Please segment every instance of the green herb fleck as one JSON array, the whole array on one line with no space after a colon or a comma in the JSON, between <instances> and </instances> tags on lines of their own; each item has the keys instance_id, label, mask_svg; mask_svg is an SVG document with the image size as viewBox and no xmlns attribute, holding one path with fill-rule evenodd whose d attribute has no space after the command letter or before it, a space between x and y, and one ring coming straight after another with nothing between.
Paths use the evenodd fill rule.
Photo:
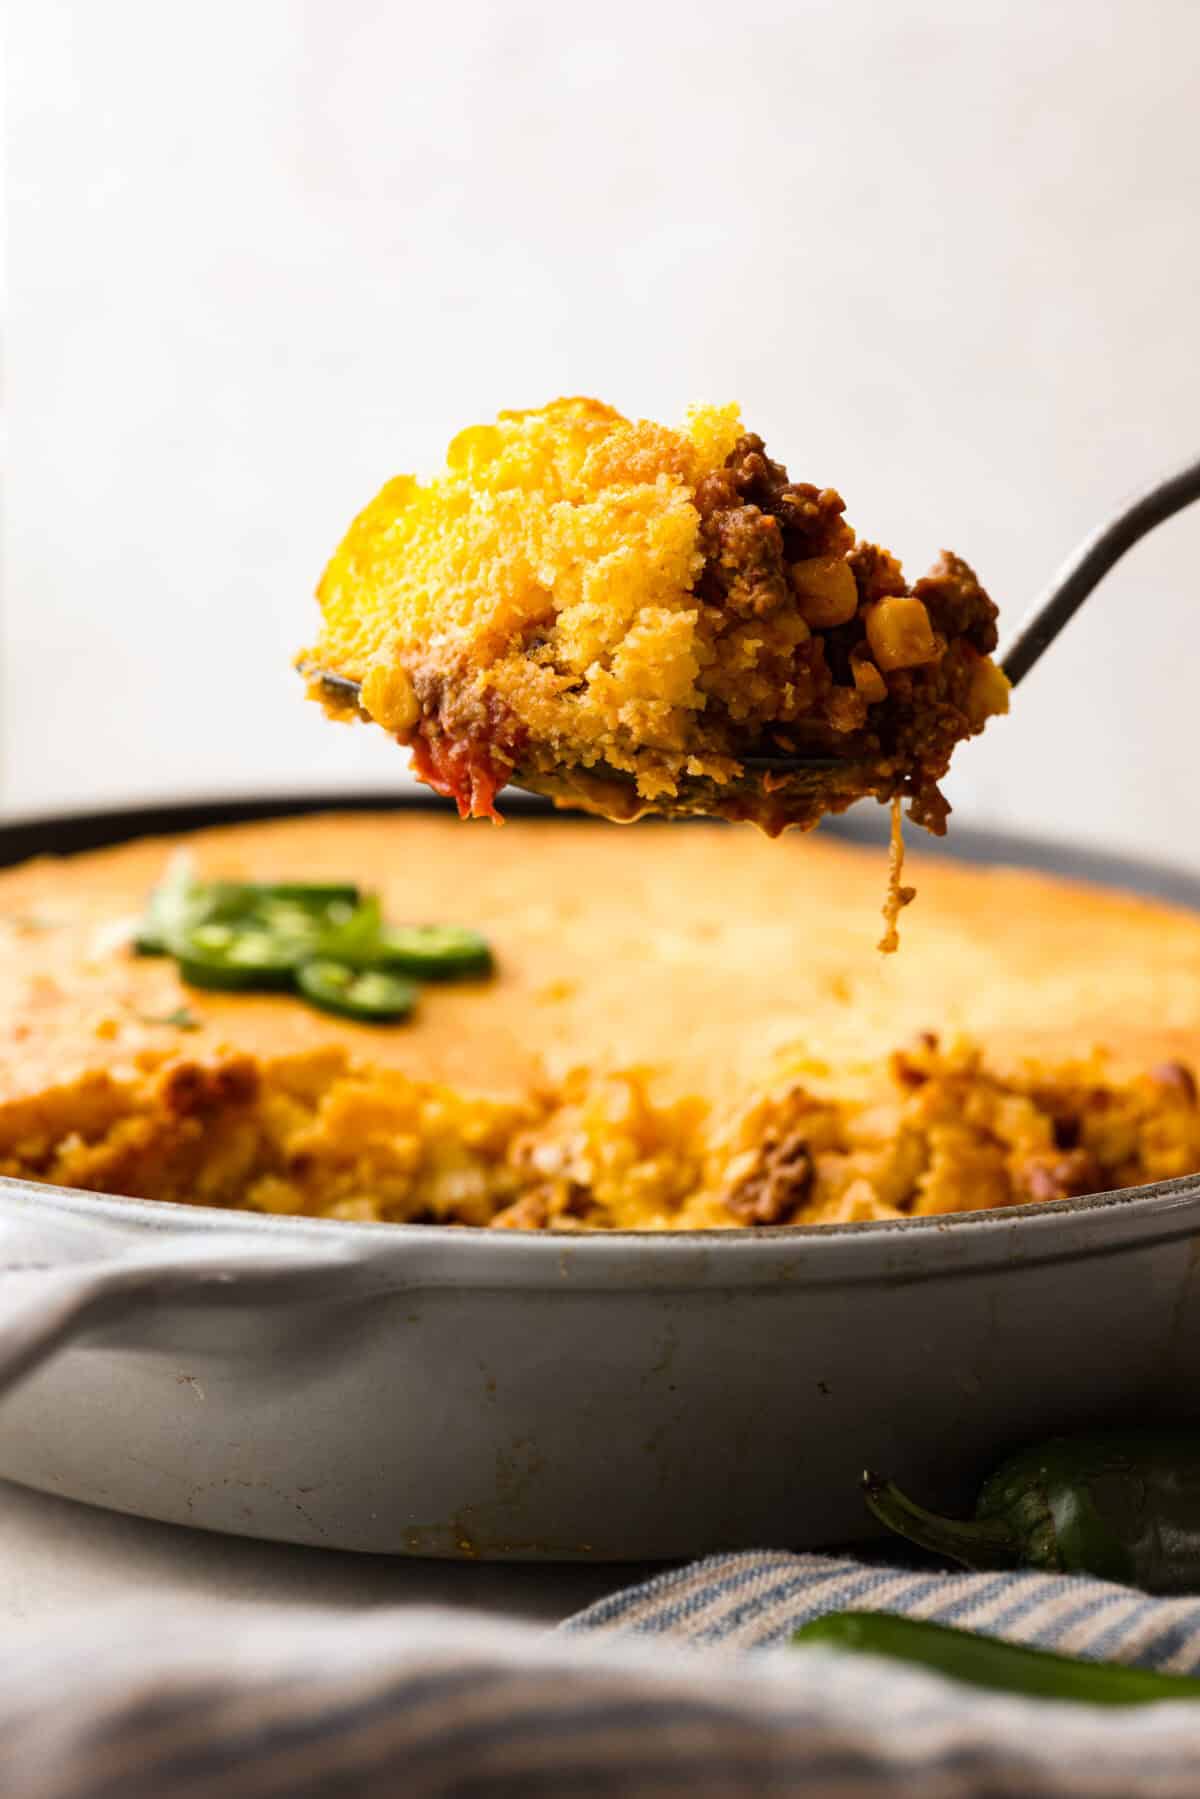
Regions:
<instances>
[{"instance_id":1,"label":"green herb fleck","mask_svg":"<svg viewBox=\"0 0 1200 1799\"><path fill-rule=\"evenodd\" d=\"M181 1005L165 1015L136 1014L140 1022L147 1025L160 1025L188 1031L200 1029L203 1023L186 1005Z\"/></svg>"}]
</instances>

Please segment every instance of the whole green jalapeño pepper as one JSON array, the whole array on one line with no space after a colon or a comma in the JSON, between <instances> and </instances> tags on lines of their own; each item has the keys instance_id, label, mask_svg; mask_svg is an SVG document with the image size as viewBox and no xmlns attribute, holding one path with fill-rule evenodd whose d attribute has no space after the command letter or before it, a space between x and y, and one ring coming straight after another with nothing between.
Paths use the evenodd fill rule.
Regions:
<instances>
[{"instance_id":1,"label":"whole green jalape\u00f1o pepper","mask_svg":"<svg viewBox=\"0 0 1200 1799\"><path fill-rule=\"evenodd\" d=\"M1156 1593L1200 1591L1200 1431L1164 1430L1101 1433L1053 1440L1010 1457L984 1482L971 1521L936 1516L907 1497L891 1482L869 1473L863 1477L866 1504L880 1522L911 1541L977 1570L1027 1566L1049 1571L1086 1573Z\"/></svg>"},{"instance_id":2,"label":"whole green jalape\u00f1o pepper","mask_svg":"<svg viewBox=\"0 0 1200 1799\"><path fill-rule=\"evenodd\" d=\"M1032 1697L1105 1705L1132 1705L1172 1700L1200 1701L1200 1680L1151 1670L1073 1658L935 1623L879 1612L841 1612L819 1617L792 1634L791 1643L796 1646L823 1646L904 1661L970 1685Z\"/></svg>"}]
</instances>

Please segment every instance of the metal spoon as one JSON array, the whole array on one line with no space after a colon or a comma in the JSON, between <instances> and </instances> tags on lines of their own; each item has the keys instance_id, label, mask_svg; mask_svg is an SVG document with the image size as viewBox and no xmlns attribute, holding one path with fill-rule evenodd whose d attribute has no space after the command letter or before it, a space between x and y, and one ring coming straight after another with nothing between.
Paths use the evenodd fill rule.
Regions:
<instances>
[{"instance_id":1,"label":"metal spoon","mask_svg":"<svg viewBox=\"0 0 1200 1799\"><path fill-rule=\"evenodd\" d=\"M1061 567L1016 630L1000 656L1001 668L1014 686L1026 675L1106 574L1128 550L1161 523L1200 498L1200 456L1133 497L1118 514L1087 537Z\"/></svg>"},{"instance_id":2,"label":"metal spoon","mask_svg":"<svg viewBox=\"0 0 1200 1799\"><path fill-rule=\"evenodd\" d=\"M1156 526L1200 498L1200 456L1135 496L1112 519L1091 533L1059 569L1000 653L1000 665L1012 686L1022 680L1117 561ZM845 759L775 754L740 758L744 774L737 786L744 791L762 786L764 776L778 778L812 775L815 780L832 769L848 770ZM338 705L360 706L360 685L351 679L325 670L306 668L301 671L321 685ZM715 791L711 782L683 777L672 811L703 810ZM517 770L510 784L531 792L550 792L548 784ZM604 777L632 789L632 777L604 768Z\"/></svg>"}]
</instances>

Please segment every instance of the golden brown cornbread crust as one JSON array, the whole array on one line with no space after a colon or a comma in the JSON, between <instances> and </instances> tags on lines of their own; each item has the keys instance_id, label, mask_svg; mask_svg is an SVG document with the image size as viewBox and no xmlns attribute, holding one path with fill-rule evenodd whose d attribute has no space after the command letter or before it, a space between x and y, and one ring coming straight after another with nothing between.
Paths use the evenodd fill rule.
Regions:
<instances>
[{"instance_id":1,"label":"golden brown cornbread crust","mask_svg":"<svg viewBox=\"0 0 1200 1799\"><path fill-rule=\"evenodd\" d=\"M0 874L0 1172L106 1192L318 1215L565 1228L729 1227L942 1213L1132 1184L1200 1169L1200 1118L1191 1071L1200 1059L1200 920L1182 911L1013 872L938 865L899 957L882 966L862 951L878 898L879 854L818 842L776 844L715 825L614 834L602 826L517 821L482 839L441 818L391 815L301 819L206 833L190 841L203 872L250 878L353 878L382 889L389 916L475 923L492 936L501 973L483 986L426 990L416 1023L382 1030L325 1019L288 998L204 994L181 988L169 962L131 959L117 939L160 872L170 846L156 841ZM199 1028L170 1022L182 1004Z\"/></svg>"},{"instance_id":2,"label":"golden brown cornbread crust","mask_svg":"<svg viewBox=\"0 0 1200 1799\"><path fill-rule=\"evenodd\" d=\"M855 538L836 490L791 480L732 408L696 408L680 430L630 420L598 401L573 398L465 430L449 446L446 469L427 483L399 476L358 516L320 582L321 634L299 665L360 683L361 711L412 747L416 773L470 814L492 814L494 794L512 776L560 801L623 819L656 808L752 819L769 831L811 824L863 796L906 797L915 820L941 833L948 809L937 785L957 744L1007 708L1007 683L993 661L996 609L965 561L948 553L911 589L892 554ZM819 777L742 781L741 757L767 753L836 759ZM339 717L356 709L314 677L310 691Z\"/></svg>"}]
</instances>

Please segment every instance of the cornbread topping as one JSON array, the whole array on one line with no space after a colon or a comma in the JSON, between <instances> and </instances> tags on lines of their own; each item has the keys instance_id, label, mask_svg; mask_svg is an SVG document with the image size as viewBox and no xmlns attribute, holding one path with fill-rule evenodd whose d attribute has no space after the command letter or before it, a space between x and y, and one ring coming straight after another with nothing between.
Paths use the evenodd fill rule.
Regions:
<instances>
[{"instance_id":1,"label":"cornbread topping","mask_svg":"<svg viewBox=\"0 0 1200 1799\"><path fill-rule=\"evenodd\" d=\"M614 833L603 826L518 819L483 838L436 817L387 815L297 819L203 833L188 842L201 878L249 882L361 880L396 922L430 917L487 935L497 958L492 980L428 986L413 1020L390 1028L317 1013L288 995L204 990L183 983L173 959L135 956L129 939L175 845L155 840L0 874L0 1173L131 1196L348 1218L568 1229L752 1228L953 1213L1125 1186L1200 1170L1200 919L1172 908L1001 869L938 866L901 956L879 964L861 953L877 898L878 856L824 841L774 844L715 825Z\"/></svg>"},{"instance_id":2,"label":"cornbread topping","mask_svg":"<svg viewBox=\"0 0 1200 1799\"><path fill-rule=\"evenodd\" d=\"M416 774L471 816L495 816L495 795L511 777L561 803L626 820L648 811L709 813L753 820L773 835L791 824L805 828L862 797L906 798L915 821L940 834L949 810L938 786L957 744L1007 708L1008 684L993 660L996 610L966 562L948 553L911 589L890 552L856 540L835 490L790 480L732 408L696 408L680 431L629 419L595 400L570 399L465 430L451 443L445 471L426 484L406 476L391 481L353 524L320 583L321 636L300 659L312 692L336 717L368 716L411 747ZM765 755L822 758L830 767L750 779L742 759ZM321 679L322 674L357 684L357 702Z\"/></svg>"}]
</instances>

